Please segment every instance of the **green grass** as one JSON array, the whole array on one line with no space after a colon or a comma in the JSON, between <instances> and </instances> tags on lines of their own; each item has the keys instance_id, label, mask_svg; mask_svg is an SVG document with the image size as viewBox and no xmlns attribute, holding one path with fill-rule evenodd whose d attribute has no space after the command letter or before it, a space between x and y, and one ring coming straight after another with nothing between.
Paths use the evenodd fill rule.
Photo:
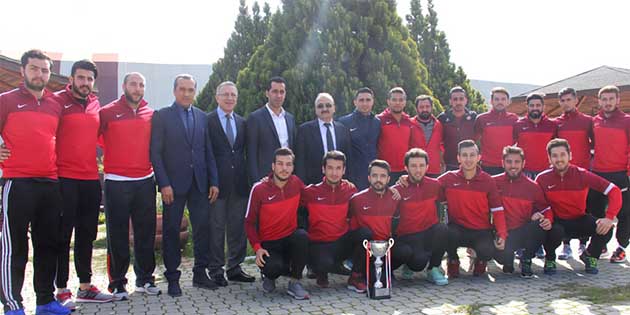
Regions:
<instances>
[{"instance_id":1,"label":"green grass","mask_svg":"<svg viewBox=\"0 0 630 315\"><path fill-rule=\"evenodd\" d=\"M458 307L454 309L452 314L465 315L476 315L481 314L481 308L488 306L492 306L491 304L475 303L471 304L458 306Z\"/></svg>"},{"instance_id":2,"label":"green grass","mask_svg":"<svg viewBox=\"0 0 630 315\"><path fill-rule=\"evenodd\" d=\"M624 285L605 288L591 286L587 286L576 283L568 283L566 284L558 285L558 288L565 291L561 296L561 298L577 298L585 300L595 304L609 304L617 302L625 302L630 301L630 285Z\"/></svg>"}]
</instances>

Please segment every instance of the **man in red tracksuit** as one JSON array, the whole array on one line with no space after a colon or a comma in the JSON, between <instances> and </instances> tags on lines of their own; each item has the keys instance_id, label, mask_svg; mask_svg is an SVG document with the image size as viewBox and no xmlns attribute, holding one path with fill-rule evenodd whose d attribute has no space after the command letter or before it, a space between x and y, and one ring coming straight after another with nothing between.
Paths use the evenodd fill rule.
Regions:
<instances>
[{"instance_id":1,"label":"man in red tracksuit","mask_svg":"<svg viewBox=\"0 0 630 315\"><path fill-rule=\"evenodd\" d=\"M381 132L379 137L377 149L377 157L388 162L391 167L390 185L396 182L400 176L404 173L404 166L403 162L404 154L408 151L411 137L411 131L413 124L408 114L403 111L406 103L406 93L401 87L392 88L388 93L387 102L388 106L382 113L376 116L380 119L381 127Z\"/></svg>"},{"instance_id":2,"label":"man in red tracksuit","mask_svg":"<svg viewBox=\"0 0 630 315\"><path fill-rule=\"evenodd\" d=\"M628 156L630 152L630 116L626 115L619 109L620 97L619 89L615 86L605 86L598 92L598 100L601 110L593 119L594 144L595 150L592 172L615 184L622 191L622 207L617 215L618 223L615 235L619 245L611 257L609 262L620 263L626 260L626 248L629 244L630 230L630 194L628 190L630 186L627 175L628 165ZM589 197L589 209L593 215L599 218L603 218L606 207L606 196L600 193L593 192Z\"/></svg>"},{"instance_id":3,"label":"man in red tracksuit","mask_svg":"<svg viewBox=\"0 0 630 315\"><path fill-rule=\"evenodd\" d=\"M533 179L539 173L549 167L549 162L545 152L546 143L557 136L557 127L554 121L550 120L544 113L544 95L536 93L531 93L526 97L527 107L527 116L519 119L515 124L513 130L513 136L515 144L524 150L525 158L527 162L524 168L525 175Z\"/></svg>"},{"instance_id":4,"label":"man in red tracksuit","mask_svg":"<svg viewBox=\"0 0 630 315\"><path fill-rule=\"evenodd\" d=\"M427 274L427 280L438 285L447 285L448 281L440 269L442 259L446 251L448 235L446 225L439 222L438 213L436 202L442 198L440 183L435 179L425 176L430 162L429 156L425 150L414 148L405 153L405 168L408 174L405 185L401 184L394 186L402 196L399 202L399 221L395 231L396 241L393 251L393 270L405 263L413 271L422 271L426 266Z\"/></svg>"},{"instance_id":5,"label":"man in red tracksuit","mask_svg":"<svg viewBox=\"0 0 630 315\"><path fill-rule=\"evenodd\" d=\"M364 260L365 251L362 246L362 241L370 237L370 233L365 233L366 229L360 229L350 232L348 220L349 200L358 191L354 185L342 179L346 169L346 157L341 151L328 151L322 159L322 170L324 174L323 182L307 186L301 193L301 204L307 209L308 215L309 262L315 272L318 286L325 288L329 286L328 273L333 271L335 266L339 266L343 260L352 257L354 261Z\"/></svg>"},{"instance_id":6,"label":"man in red tracksuit","mask_svg":"<svg viewBox=\"0 0 630 315\"><path fill-rule=\"evenodd\" d=\"M297 213L304 184L297 176L293 175L295 157L291 149L283 147L275 150L274 155L271 174L253 186L250 195L245 221L246 233L252 247L256 254L256 264L261 268L263 277L263 290L267 293L273 292L276 287L275 281L280 275L289 274L291 278L288 285L287 293L296 299L309 299L309 293L305 290L300 282L308 255L308 239L306 231L297 227Z\"/></svg>"},{"instance_id":7,"label":"man in red tracksuit","mask_svg":"<svg viewBox=\"0 0 630 315\"><path fill-rule=\"evenodd\" d=\"M510 99L509 92L504 88L500 87L492 88L491 95L491 99L492 109L485 113L480 114L475 122L475 138L480 141L481 157L481 165L483 170L491 175L501 174L504 170L502 166L502 151L504 147L513 144L513 127L518 119L517 115L513 113L507 112L506 108L510 103Z\"/></svg>"},{"instance_id":8,"label":"man in red tracksuit","mask_svg":"<svg viewBox=\"0 0 630 315\"><path fill-rule=\"evenodd\" d=\"M544 244L546 255L544 271L547 275L556 273L555 251L563 238L592 237L589 246L579 258L584 262L586 273L594 274L598 273L597 260L612 235L613 220L621 208L622 198L620 189L612 183L589 171L570 164L571 152L568 142L563 139L554 139L547 144L547 151L552 168L541 173L536 179L552 209L554 215L552 233L549 233ZM586 200L590 188L608 196L608 206L605 217L599 219L590 214L586 213Z\"/></svg>"},{"instance_id":9,"label":"man in red tracksuit","mask_svg":"<svg viewBox=\"0 0 630 315\"><path fill-rule=\"evenodd\" d=\"M497 184L504 208L506 223L509 235L506 241L505 249L496 253L495 259L503 265L503 271L511 274L514 270L513 262L515 251L524 247L521 262L521 277L526 278L534 277L531 266L535 252L542 244L545 239L546 233L552 227L551 222L553 215L540 187L532 180L525 176L522 172L525 163L523 150L518 147L508 146L503 149L503 163L505 172L499 175L493 176Z\"/></svg>"},{"instance_id":10,"label":"man in red tracksuit","mask_svg":"<svg viewBox=\"0 0 630 315\"><path fill-rule=\"evenodd\" d=\"M468 247L475 249L477 257L474 262L473 275L479 276L486 272L487 262L493 258L495 249L503 250L507 236L507 231L503 208L496 184L490 175L482 171L478 164L480 158L478 148L473 140L465 140L459 143L458 152L458 159L460 163L460 170L447 172L438 178L448 205L448 245L447 249L448 257L448 272L449 278L459 277L459 268L460 264L457 252L457 247Z\"/></svg>"},{"instance_id":11,"label":"man in red tracksuit","mask_svg":"<svg viewBox=\"0 0 630 315\"><path fill-rule=\"evenodd\" d=\"M458 145L461 141L469 139L474 139L474 125L477 117L477 113L467 108L468 97L465 90L461 86L456 86L451 89L449 93L449 100L450 108L436 117L441 122L443 129L444 155L444 161L446 165L446 170L456 170L460 167L457 159L458 153Z\"/></svg>"},{"instance_id":12,"label":"man in red tracksuit","mask_svg":"<svg viewBox=\"0 0 630 315\"><path fill-rule=\"evenodd\" d=\"M442 172L444 165L442 154L443 152L443 132L442 123L432 115L433 105L433 100L431 96L427 95L421 95L415 98L415 103L417 111L417 115L411 119L415 126L411 130L411 147L416 148L420 148L427 152L429 156L431 156L426 175L433 178L437 178Z\"/></svg>"},{"instance_id":13,"label":"man in red tracksuit","mask_svg":"<svg viewBox=\"0 0 630 315\"><path fill-rule=\"evenodd\" d=\"M393 220L396 215L398 205L398 201L393 199L393 192L389 189L387 185L390 180L390 166L385 160L373 160L369 166L369 175L370 187L354 195L350 201L350 228L354 231L364 228L368 230L368 240L378 240L383 241L387 240L393 236L392 230ZM361 293L366 292L365 276L366 270L365 259L353 260L353 272L348 281L348 289Z\"/></svg>"}]
</instances>

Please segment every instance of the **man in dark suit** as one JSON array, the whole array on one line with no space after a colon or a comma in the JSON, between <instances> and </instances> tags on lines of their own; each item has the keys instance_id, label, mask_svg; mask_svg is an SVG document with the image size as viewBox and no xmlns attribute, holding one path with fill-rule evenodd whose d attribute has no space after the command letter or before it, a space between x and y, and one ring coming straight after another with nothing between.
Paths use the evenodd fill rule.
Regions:
<instances>
[{"instance_id":1,"label":"man in dark suit","mask_svg":"<svg viewBox=\"0 0 630 315\"><path fill-rule=\"evenodd\" d=\"M328 93L319 93L315 100L315 113L318 118L304 123L298 128L298 132L296 144L296 175L301 178L306 185L322 182L322 173L321 162L323 157L326 152L335 150L343 152L346 156L349 164L351 160L350 156L352 147L350 133L348 129L342 123L333 121L335 106L333 97Z\"/></svg>"},{"instance_id":2,"label":"man in dark suit","mask_svg":"<svg viewBox=\"0 0 630 315\"><path fill-rule=\"evenodd\" d=\"M209 221L209 204L215 201L219 195L217 169L209 136L207 118L204 112L192 106L196 90L196 83L191 75L178 75L174 82L175 102L170 106L157 111L153 117L150 153L163 203L163 258L166 269L165 276L168 281L168 294L172 296L182 296L179 281L181 273L178 269L181 261L181 251L179 238L180 228L184 207L187 205L193 230L194 251L195 261L193 269L193 286L206 289L217 289L216 285L209 277L206 271L209 262L210 230Z\"/></svg>"},{"instance_id":3,"label":"man in dark suit","mask_svg":"<svg viewBox=\"0 0 630 315\"><path fill-rule=\"evenodd\" d=\"M266 92L268 103L250 114L247 120L247 155L249 178L252 183L257 181L270 174L275 150L281 147L293 148L295 144L296 130L294 116L283 109L283 105L286 94L286 81L281 77L274 77L270 79Z\"/></svg>"},{"instance_id":4,"label":"man in dark suit","mask_svg":"<svg viewBox=\"0 0 630 315\"><path fill-rule=\"evenodd\" d=\"M208 114L208 129L219 172L219 198L210 206L210 258L209 271L211 277L217 285L226 287L228 283L224 275L226 231L227 235L228 258L225 270L229 281L246 282L253 282L255 278L245 273L240 266L246 256L246 237L244 227L244 221L249 190L246 171L245 157L246 129L245 120L239 115L234 112L238 97L238 92L235 84L229 80L218 85L215 98L218 104L217 109Z\"/></svg>"}]
</instances>

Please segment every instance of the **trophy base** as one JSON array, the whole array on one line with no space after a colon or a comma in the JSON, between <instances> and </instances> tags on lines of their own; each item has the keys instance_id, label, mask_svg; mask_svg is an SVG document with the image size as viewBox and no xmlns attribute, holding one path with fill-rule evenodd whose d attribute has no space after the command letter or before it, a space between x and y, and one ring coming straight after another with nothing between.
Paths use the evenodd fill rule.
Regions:
<instances>
[{"instance_id":1,"label":"trophy base","mask_svg":"<svg viewBox=\"0 0 630 315\"><path fill-rule=\"evenodd\" d=\"M384 299L390 299L391 297L391 292L390 288L376 288L370 287L372 288L368 288L368 297L371 299L379 300Z\"/></svg>"}]
</instances>

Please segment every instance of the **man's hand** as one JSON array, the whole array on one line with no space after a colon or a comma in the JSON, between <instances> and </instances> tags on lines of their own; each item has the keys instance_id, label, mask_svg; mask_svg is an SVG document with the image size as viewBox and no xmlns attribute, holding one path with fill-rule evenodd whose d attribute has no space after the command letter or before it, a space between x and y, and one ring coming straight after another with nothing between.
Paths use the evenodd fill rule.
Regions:
<instances>
[{"instance_id":1,"label":"man's hand","mask_svg":"<svg viewBox=\"0 0 630 315\"><path fill-rule=\"evenodd\" d=\"M543 219L544 219L544 215L539 212L535 212L531 217L531 221L539 221Z\"/></svg>"},{"instance_id":2,"label":"man's hand","mask_svg":"<svg viewBox=\"0 0 630 315\"><path fill-rule=\"evenodd\" d=\"M543 218L543 219L539 221L539 225L543 230L547 231L551 230L552 226L552 224L550 220L546 218Z\"/></svg>"},{"instance_id":3,"label":"man's hand","mask_svg":"<svg viewBox=\"0 0 630 315\"><path fill-rule=\"evenodd\" d=\"M10 155L10 150L5 147L7 146L3 143L0 147L0 163L5 161L9 158L11 154Z\"/></svg>"},{"instance_id":4,"label":"man's hand","mask_svg":"<svg viewBox=\"0 0 630 315\"><path fill-rule=\"evenodd\" d=\"M255 261L257 266L261 268L264 267L265 263L266 263L264 257L266 256L270 256L270 254L265 249L261 248L256 251L256 259Z\"/></svg>"},{"instance_id":5,"label":"man's hand","mask_svg":"<svg viewBox=\"0 0 630 315\"><path fill-rule=\"evenodd\" d=\"M164 186L166 187L162 187L160 190L162 197L162 201L165 203L163 204L170 205L174 200L174 195L173 190L171 186Z\"/></svg>"},{"instance_id":6,"label":"man's hand","mask_svg":"<svg viewBox=\"0 0 630 315\"><path fill-rule=\"evenodd\" d=\"M346 179L342 179L341 182L346 183L346 185L350 186L351 189L357 188L358 187L354 185L354 183Z\"/></svg>"},{"instance_id":7,"label":"man's hand","mask_svg":"<svg viewBox=\"0 0 630 315\"><path fill-rule=\"evenodd\" d=\"M603 235L607 234L614 224L613 221L607 218L601 218L596 221L596 230L597 234L602 235Z\"/></svg>"},{"instance_id":8,"label":"man's hand","mask_svg":"<svg viewBox=\"0 0 630 315\"><path fill-rule=\"evenodd\" d=\"M407 175L401 175L396 183L397 184L405 188L409 186L409 176Z\"/></svg>"},{"instance_id":9,"label":"man's hand","mask_svg":"<svg viewBox=\"0 0 630 315\"><path fill-rule=\"evenodd\" d=\"M400 192L396 189L392 187L389 188L390 190L393 194L392 199L396 201L400 200L401 198Z\"/></svg>"},{"instance_id":10,"label":"man's hand","mask_svg":"<svg viewBox=\"0 0 630 315\"><path fill-rule=\"evenodd\" d=\"M211 186L209 190L209 193L208 198L210 201L210 203L214 203L218 197L219 195L219 188L216 186Z\"/></svg>"},{"instance_id":11,"label":"man's hand","mask_svg":"<svg viewBox=\"0 0 630 315\"><path fill-rule=\"evenodd\" d=\"M505 249L505 241L504 239L499 237L494 242L495 248L500 251Z\"/></svg>"}]
</instances>

